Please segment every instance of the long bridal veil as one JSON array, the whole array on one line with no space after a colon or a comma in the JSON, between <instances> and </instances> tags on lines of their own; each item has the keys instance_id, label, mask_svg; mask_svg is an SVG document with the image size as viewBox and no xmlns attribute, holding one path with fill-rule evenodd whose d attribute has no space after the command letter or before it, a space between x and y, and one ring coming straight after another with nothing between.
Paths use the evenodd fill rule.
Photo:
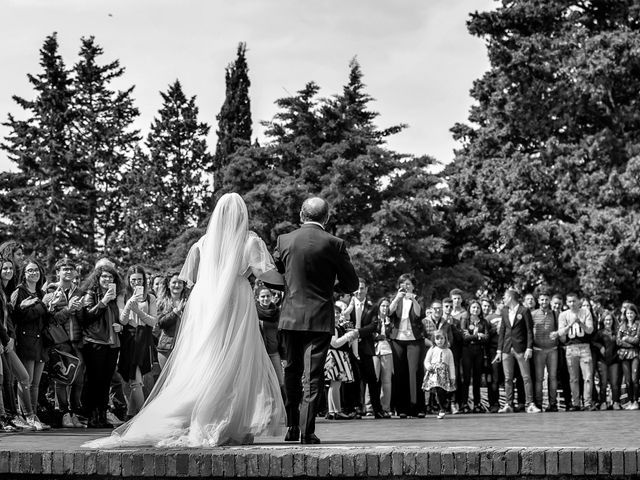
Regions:
<instances>
[{"instance_id":1,"label":"long bridal veil","mask_svg":"<svg viewBox=\"0 0 640 480\"><path fill-rule=\"evenodd\" d=\"M141 445L202 447L242 443L258 435L276 435L280 433L285 415L278 381L262 343L254 301L249 283L244 275L250 269L271 268L264 261L259 265L251 265L251 258L270 258L263 243L255 234L248 232L248 217L245 203L238 194L226 194L217 203L202 244L197 281L185 308L175 346L153 390L138 415L115 431L111 436L84 444L92 448L107 448L113 446Z\"/></svg>"}]
</instances>

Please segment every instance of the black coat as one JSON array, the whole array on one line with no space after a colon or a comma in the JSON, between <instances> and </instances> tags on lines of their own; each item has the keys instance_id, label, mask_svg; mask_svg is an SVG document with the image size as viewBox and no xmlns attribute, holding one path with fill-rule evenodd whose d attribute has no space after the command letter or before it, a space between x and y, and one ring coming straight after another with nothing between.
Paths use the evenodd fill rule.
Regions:
<instances>
[{"instance_id":1,"label":"black coat","mask_svg":"<svg viewBox=\"0 0 640 480\"><path fill-rule=\"evenodd\" d=\"M279 324L280 330L304 331L333 334L335 326L334 305L334 291L349 293L355 291L358 287L359 281L346 249L344 241L330 234L318 225L305 223L302 227L290 233L278 237L274 258L278 271L285 276L285 288Z\"/></svg>"}]
</instances>

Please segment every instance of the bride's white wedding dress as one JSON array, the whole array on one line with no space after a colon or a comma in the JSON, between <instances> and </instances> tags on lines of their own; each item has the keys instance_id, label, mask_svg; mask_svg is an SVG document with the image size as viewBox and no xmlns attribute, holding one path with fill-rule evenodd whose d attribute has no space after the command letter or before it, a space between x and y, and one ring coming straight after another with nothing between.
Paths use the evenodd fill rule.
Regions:
<instances>
[{"instance_id":1,"label":"bride's white wedding dress","mask_svg":"<svg viewBox=\"0 0 640 480\"><path fill-rule=\"evenodd\" d=\"M197 280L184 311L175 347L150 396L141 411L131 420L119 428L109 437L98 439L83 445L90 448L108 448L129 446L198 447L251 443L256 435L281 435L285 421L285 411L277 378L262 341L256 309L248 277L251 272L258 277L276 268L264 243L255 233L247 231L246 206L237 194L222 196L215 209L202 245Z\"/></svg>"}]
</instances>

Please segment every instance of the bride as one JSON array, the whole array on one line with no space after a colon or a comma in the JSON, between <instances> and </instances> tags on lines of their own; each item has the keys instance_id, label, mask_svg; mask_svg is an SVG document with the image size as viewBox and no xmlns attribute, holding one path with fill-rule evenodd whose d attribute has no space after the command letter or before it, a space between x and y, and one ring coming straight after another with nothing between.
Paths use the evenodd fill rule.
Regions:
<instances>
[{"instance_id":1,"label":"bride","mask_svg":"<svg viewBox=\"0 0 640 480\"><path fill-rule=\"evenodd\" d=\"M248 277L252 273L270 283L283 284L264 243L255 233L248 230L248 215L245 203L238 194L232 193L221 197L216 206L201 245L197 280L184 311L175 347L145 405L136 416L113 432L111 436L86 443L84 447L101 448L132 446L182 447L200 447L252 443L254 435L280 435L285 421L285 412L277 377L264 347L259 328L259 323Z\"/></svg>"}]
</instances>

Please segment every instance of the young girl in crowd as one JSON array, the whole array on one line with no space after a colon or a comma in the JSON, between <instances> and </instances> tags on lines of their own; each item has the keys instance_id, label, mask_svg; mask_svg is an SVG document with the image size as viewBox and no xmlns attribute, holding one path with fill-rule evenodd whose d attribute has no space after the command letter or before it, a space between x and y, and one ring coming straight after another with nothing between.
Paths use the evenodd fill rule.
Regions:
<instances>
[{"instance_id":1,"label":"young girl in crowd","mask_svg":"<svg viewBox=\"0 0 640 480\"><path fill-rule=\"evenodd\" d=\"M120 322L124 327L121 340L121 347L118 371L128 386L127 399L127 419L132 418L142 408L145 398L143 390L143 376L151 371L155 348L153 330L157 322L157 306L155 296L149 292L145 269L138 265L134 265L127 270L126 281L125 305L120 314Z\"/></svg>"},{"instance_id":2,"label":"young girl in crowd","mask_svg":"<svg viewBox=\"0 0 640 480\"><path fill-rule=\"evenodd\" d=\"M439 408L438 419L444 419L447 406L447 399L450 392L455 391L456 379L456 371L452 352L449 347L446 335L442 330L437 330L434 334L435 345L427 352L424 362L425 375L423 385L423 390L428 391L434 391Z\"/></svg>"},{"instance_id":3,"label":"young girl in crowd","mask_svg":"<svg viewBox=\"0 0 640 480\"><path fill-rule=\"evenodd\" d=\"M157 290L158 294L157 308L158 312L158 322L157 327L161 329L157 348L159 364L163 368L175 344L175 340L179 329L180 321L188 296L188 290L184 281L180 279L178 273L170 273L164 277Z\"/></svg>"},{"instance_id":4,"label":"young girl in crowd","mask_svg":"<svg viewBox=\"0 0 640 480\"><path fill-rule=\"evenodd\" d=\"M625 313L625 318L621 320L617 335L618 355L621 361L623 376L623 383L626 384L629 402L625 408L629 410L638 410L638 378L640 331L640 321L637 307L633 304L628 304Z\"/></svg>"},{"instance_id":5,"label":"young girl in crowd","mask_svg":"<svg viewBox=\"0 0 640 480\"><path fill-rule=\"evenodd\" d=\"M602 315L602 319L603 325L596 333L593 339L592 344L596 353L596 361L601 381L599 395L600 410L605 410L609 408L616 410L621 410L620 402L619 373L620 366L618 357L616 341L617 329L616 322L612 312L606 310ZM608 407L607 400L607 385L610 385L612 396L612 404Z\"/></svg>"},{"instance_id":6,"label":"young girl in crowd","mask_svg":"<svg viewBox=\"0 0 640 480\"><path fill-rule=\"evenodd\" d=\"M341 405L340 390L342 382L353 382L354 378L351 364L349 358L349 344L357 339L357 330L346 331L342 323L336 322L334 333L331 339L330 346L325 364L325 379L330 382L328 396L328 412L326 418L334 420L344 420L352 418L341 411ZM341 315L342 311L338 305L335 313L337 318Z\"/></svg>"},{"instance_id":7,"label":"young girl in crowd","mask_svg":"<svg viewBox=\"0 0 640 480\"><path fill-rule=\"evenodd\" d=\"M19 383L20 398L20 406L31 429L40 431L51 428L39 420L37 416L38 397L40 380L48 357L43 340L44 329L48 324L48 311L42 300L43 296L42 287L45 277L45 273L39 263L32 259L28 259L25 263L18 286L11 296L12 316L16 332L16 351L17 355L28 374L28 386L29 402L25 390L25 383Z\"/></svg>"}]
</instances>

